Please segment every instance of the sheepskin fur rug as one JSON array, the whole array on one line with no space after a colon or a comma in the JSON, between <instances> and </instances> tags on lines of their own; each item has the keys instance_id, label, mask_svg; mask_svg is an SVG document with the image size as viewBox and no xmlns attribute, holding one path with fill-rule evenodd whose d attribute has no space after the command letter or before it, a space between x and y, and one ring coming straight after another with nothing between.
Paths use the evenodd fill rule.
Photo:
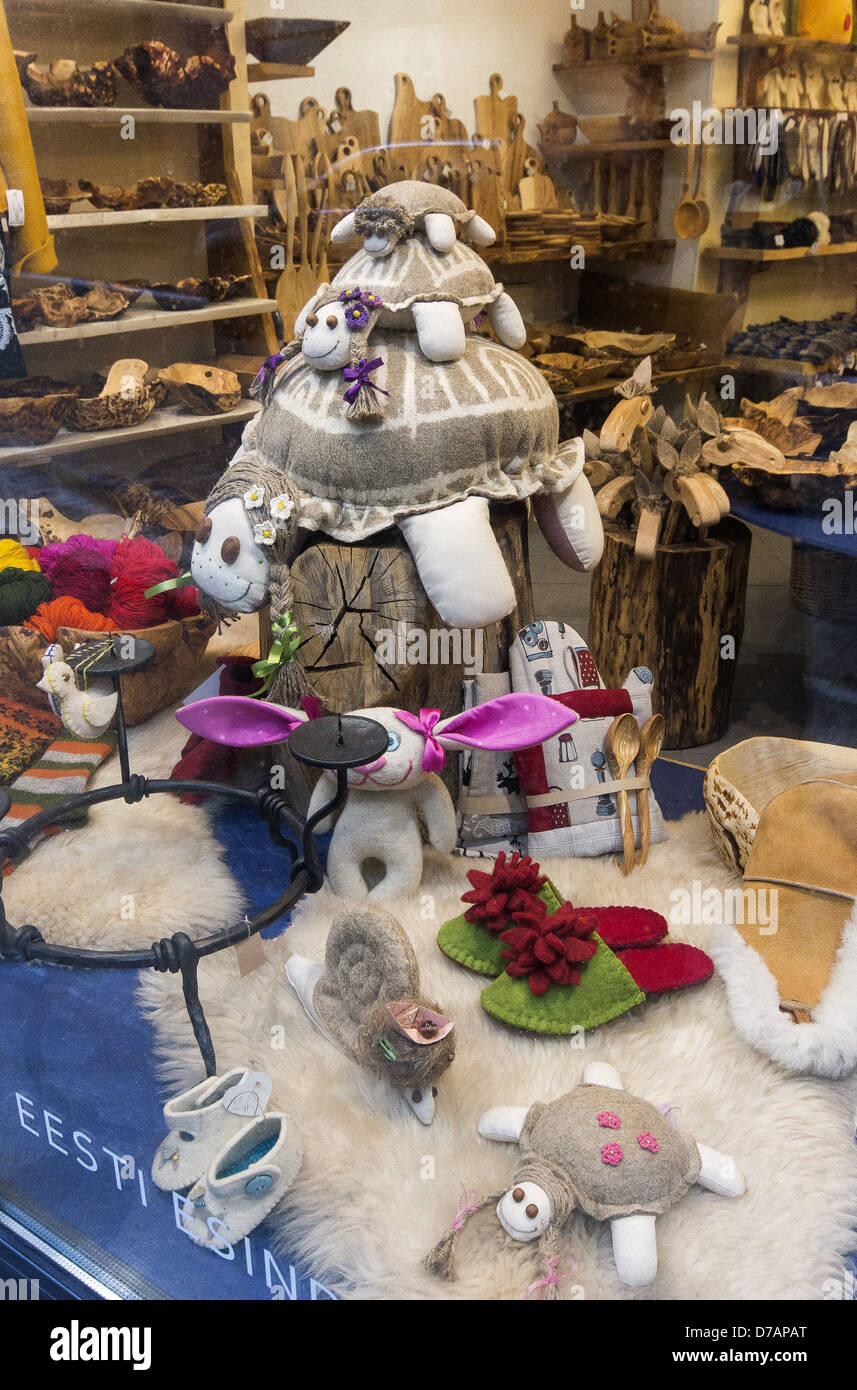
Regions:
<instances>
[{"instance_id":1,"label":"sheepskin fur rug","mask_svg":"<svg viewBox=\"0 0 857 1390\"><path fill-rule=\"evenodd\" d=\"M442 921L458 913L469 862L428 854L420 896L386 905L406 929L419 959L424 992L457 1021L457 1058L441 1082L435 1123L424 1129L402 1101L337 1052L312 1026L285 977L284 964L292 950L322 960L329 923L344 905L326 888L301 902L290 930L265 946L266 963L242 980L233 951L204 961L199 983L221 1070L242 1064L270 1072L274 1082L272 1105L292 1115L306 1149L303 1174L271 1220L281 1243L310 1273L345 1297L378 1300L518 1300L541 1274L535 1249L506 1238L491 1208L477 1214L459 1240L455 1281L444 1282L425 1272L421 1259L454 1219L462 1186L482 1194L504 1189L513 1173L517 1149L478 1138L479 1115L490 1106L554 1099L580 1081L585 1062L602 1058L618 1067L627 1088L655 1103L668 1102L682 1130L733 1157L747 1178L747 1195L732 1201L696 1187L658 1222L659 1273L649 1289L630 1291L616 1277L608 1227L573 1213L563 1233L561 1272L575 1274L560 1285L563 1298L683 1300L735 1299L818 1300L831 1296L828 1280L840 1280L857 1216L857 1151L853 1142L856 1082L807 1079L782 1070L743 1042L732 1025L721 980L646 1004L581 1040L536 1037L502 1026L481 1011L478 995L488 983L443 957L434 939ZM670 840L652 849L648 864L625 880L609 859L543 862L542 868L577 905L627 903L656 908L669 918L673 890L728 889L736 883L717 855L702 813L670 825ZM142 979L141 1002L153 1023L170 1095L200 1079L201 1068L176 979L149 974ZM177 925L188 887L157 840L145 846L149 880L164 904L160 925ZM210 900L217 859L208 841L184 845L184 859L195 861ZM706 946L710 928L699 923L672 928L672 937Z\"/></svg>"},{"instance_id":2,"label":"sheepskin fur rug","mask_svg":"<svg viewBox=\"0 0 857 1390\"><path fill-rule=\"evenodd\" d=\"M87 824L43 841L4 881L3 894L8 920L17 925L35 921L51 943L98 949L147 946L179 930L198 936L236 920L243 910L242 893L223 861L223 851L211 832L209 816L203 807L183 805L175 796L158 795L130 806L120 800L91 807ZM189 735L168 709L129 732L131 771L152 778L168 778ZM99 767L88 782L88 790L120 781L119 758L115 754Z\"/></svg>"}]
</instances>

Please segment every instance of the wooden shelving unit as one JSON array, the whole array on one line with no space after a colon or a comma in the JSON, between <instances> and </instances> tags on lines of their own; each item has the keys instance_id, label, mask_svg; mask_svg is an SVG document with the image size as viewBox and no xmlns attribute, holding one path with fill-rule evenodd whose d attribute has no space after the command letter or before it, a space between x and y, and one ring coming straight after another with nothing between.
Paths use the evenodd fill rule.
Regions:
<instances>
[{"instance_id":1,"label":"wooden shelving unit","mask_svg":"<svg viewBox=\"0 0 857 1390\"><path fill-rule=\"evenodd\" d=\"M75 231L88 228L121 228L138 224L204 222L263 217L267 214L267 206L262 204L249 204L237 206L224 204L211 207L198 207L118 210L100 209L64 214L49 214L47 218L48 228L52 231Z\"/></svg>"},{"instance_id":2,"label":"wooden shelving unit","mask_svg":"<svg viewBox=\"0 0 857 1390\"><path fill-rule=\"evenodd\" d=\"M132 14L146 14L176 22L203 24L218 27L231 21L234 17L231 9L205 5L178 3L174 0L86 0L86 8L93 11L104 10ZM76 4L78 0L7 0L7 10L43 11L58 14L67 13L70 4Z\"/></svg>"},{"instance_id":3,"label":"wooden shelving unit","mask_svg":"<svg viewBox=\"0 0 857 1390\"><path fill-rule=\"evenodd\" d=\"M195 110L149 107L49 107L27 106L29 124L52 124L71 121L83 124L96 124L101 125L118 123L123 117L130 116L140 124L197 125L250 125L251 112L230 109L216 110Z\"/></svg>"},{"instance_id":4,"label":"wooden shelving unit","mask_svg":"<svg viewBox=\"0 0 857 1390\"><path fill-rule=\"evenodd\" d=\"M215 322L272 313L276 311L276 301L268 298L248 298L210 304L198 309L172 311L168 310L131 307L120 318L79 324L71 328L42 325L19 334L19 340L23 346L51 343L70 344L80 339L167 329L208 322Z\"/></svg>"},{"instance_id":5,"label":"wooden shelving unit","mask_svg":"<svg viewBox=\"0 0 857 1390\"><path fill-rule=\"evenodd\" d=\"M37 463L49 458L122 444L205 430L232 424L244 424L262 408L255 401L245 400L229 412L214 416L195 416L177 407L158 408L141 424L133 428L83 432L61 429L55 438L46 445L0 447L0 463Z\"/></svg>"},{"instance_id":6,"label":"wooden shelving unit","mask_svg":"<svg viewBox=\"0 0 857 1390\"><path fill-rule=\"evenodd\" d=\"M606 70L632 67L659 66L683 60L713 62L717 56L714 49L683 48L681 49L645 50L623 57L615 57L587 59L572 63L566 62L553 65L553 71L558 74L567 73L579 74L586 71Z\"/></svg>"},{"instance_id":7,"label":"wooden shelving unit","mask_svg":"<svg viewBox=\"0 0 857 1390\"><path fill-rule=\"evenodd\" d=\"M855 50L850 43L840 43L797 36L761 36L750 33L730 36L726 40L728 45L745 49L777 49L781 48L808 51L830 52L843 54Z\"/></svg>"},{"instance_id":8,"label":"wooden shelving unit","mask_svg":"<svg viewBox=\"0 0 857 1390\"><path fill-rule=\"evenodd\" d=\"M263 82L301 78L312 78L315 74L315 67L277 63L248 63L247 72L247 79L249 83Z\"/></svg>"},{"instance_id":9,"label":"wooden shelving unit","mask_svg":"<svg viewBox=\"0 0 857 1390\"><path fill-rule=\"evenodd\" d=\"M786 261L801 260L832 256L857 254L857 240L839 243L833 243L820 247L816 251L811 247L753 248L722 246L715 246L704 248L703 255L723 261L742 262L751 266Z\"/></svg>"}]
</instances>

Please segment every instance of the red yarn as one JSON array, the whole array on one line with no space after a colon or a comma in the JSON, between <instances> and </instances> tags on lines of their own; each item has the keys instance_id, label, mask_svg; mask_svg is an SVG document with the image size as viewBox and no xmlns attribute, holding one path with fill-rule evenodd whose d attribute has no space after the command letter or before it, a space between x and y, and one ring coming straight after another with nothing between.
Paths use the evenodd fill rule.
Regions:
<instances>
[{"instance_id":1,"label":"red yarn","mask_svg":"<svg viewBox=\"0 0 857 1390\"><path fill-rule=\"evenodd\" d=\"M22 626L37 630L49 643L56 640L59 628L66 627L85 632L116 631L116 624L101 614L88 611L78 599L71 597L60 597L39 605L32 617Z\"/></svg>"},{"instance_id":2,"label":"red yarn","mask_svg":"<svg viewBox=\"0 0 857 1390\"><path fill-rule=\"evenodd\" d=\"M178 620L199 615L199 597L197 589L192 586L184 586L168 592L167 596L170 601L170 610L171 616Z\"/></svg>"},{"instance_id":3,"label":"red yarn","mask_svg":"<svg viewBox=\"0 0 857 1390\"><path fill-rule=\"evenodd\" d=\"M159 562L152 560L125 564L112 586L113 590L110 615L121 628L137 629L155 626L168 620L171 606L171 590L148 599L143 596L147 589L179 574L178 567L161 552Z\"/></svg>"},{"instance_id":4,"label":"red yarn","mask_svg":"<svg viewBox=\"0 0 857 1390\"><path fill-rule=\"evenodd\" d=\"M161 547L141 535L130 539L126 534L117 544L111 560L111 577L115 578L128 569L129 565L141 565L163 563L166 558Z\"/></svg>"},{"instance_id":5,"label":"red yarn","mask_svg":"<svg viewBox=\"0 0 857 1390\"><path fill-rule=\"evenodd\" d=\"M53 565L50 576L51 594L54 599L65 596L77 598L90 612L109 613L112 594L111 588L110 559L94 550L79 548L59 557Z\"/></svg>"}]
</instances>

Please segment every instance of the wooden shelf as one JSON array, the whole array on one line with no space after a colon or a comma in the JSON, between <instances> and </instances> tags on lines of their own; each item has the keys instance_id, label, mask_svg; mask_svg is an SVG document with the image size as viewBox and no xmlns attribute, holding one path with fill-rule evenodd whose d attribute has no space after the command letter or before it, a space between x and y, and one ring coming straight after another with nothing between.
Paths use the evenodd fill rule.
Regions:
<instances>
[{"instance_id":1,"label":"wooden shelf","mask_svg":"<svg viewBox=\"0 0 857 1390\"><path fill-rule=\"evenodd\" d=\"M560 162L564 160L610 155L617 155L628 152L652 151L662 149L686 148L686 144L665 139L644 139L640 140L622 140L581 143L566 147L560 151L548 148L545 159Z\"/></svg>"},{"instance_id":2,"label":"wooden shelf","mask_svg":"<svg viewBox=\"0 0 857 1390\"><path fill-rule=\"evenodd\" d=\"M805 362L798 359L778 359L757 357L752 355L736 353L725 359L723 364L725 371L740 371L784 377L805 378L815 378L820 375L837 369L836 361L833 357L820 364Z\"/></svg>"},{"instance_id":3,"label":"wooden shelf","mask_svg":"<svg viewBox=\"0 0 857 1390\"><path fill-rule=\"evenodd\" d=\"M676 243L674 239L663 238L643 242L637 241L604 243L598 248L587 252L586 261L622 260L632 257L659 256L665 255L675 248ZM544 261L561 262L569 260L572 245L576 243L570 241L568 247L561 250L544 250L534 249L504 250L501 246L493 255L482 252L483 259L490 263L513 264L524 264ZM585 245L585 237L580 240Z\"/></svg>"},{"instance_id":4,"label":"wooden shelf","mask_svg":"<svg viewBox=\"0 0 857 1390\"><path fill-rule=\"evenodd\" d=\"M613 68L635 66L655 66L680 60L703 61L714 62L717 53L712 49L682 48L641 51L626 57L610 57L598 59L584 59L574 63L553 64L554 73L572 72L577 73L588 70L594 71Z\"/></svg>"},{"instance_id":5,"label":"wooden shelf","mask_svg":"<svg viewBox=\"0 0 857 1390\"><path fill-rule=\"evenodd\" d=\"M256 401L243 400L232 411L218 415L196 416L179 407L158 408L141 424L135 427L96 431L76 431L63 428L52 441L44 445L9 446L0 448L0 463L37 462L46 457L92 450L118 443L124 444L229 424L246 422L259 412L261 407Z\"/></svg>"},{"instance_id":6,"label":"wooden shelf","mask_svg":"<svg viewBox=\"0 0 857 1390\"><path fill-rule=\"evenodd\" d=\"M857 254L857 241L839 243L831 243L814 251L809 247L763 248L732 247L726 246L710 246L702 249L705 256L727 261L747 262L751 264L770 263L782 261L802 260L834 255L850 255Z\"/></svg>"},{"instance_id":7,"label":"wooden shelf","mask_svg":"<svg viewBox=\"0 0 857 1390\"><path fill-rule=\"evenodd\" d=\"M23 346L51 343L72 343L81 338L165 329L187 325L277 312L277 300L260 298L224 301L208 305L198 309L176 311L131 307L120 318L79 324L69 328L42 325L19 334L19 340Z\"/></svg>"},{"instance_id":8,"label":"wooden shelf","mask_svg":"<svg viewBox=\"0 0 857 1390\"><path fill-rule=\"evenodd\" d=\"M814 39L796 36L761 36L753 34L742 34L727 37L727 44L741 48L797 48L806 50L825 51L844 53L856 51L851 43L838 43L834 41Z\"/></svg>"},{"instance_id":9,"label":"wooden shelf","mask_svg":"<svg viewBox=\"0 0 857 1390\"><path fill-rule=\"evenodd\" d=\"M47 224L50 231L77 230L83 228L117 228L137 224L212 221L262 217L267 215L268 208L266 204L236 205L225 204L210 207L166 208L121 211L105 209L63 214L48 215Z\"/></svg>"},{"instance_id":10,"label":"wooden shelf","mask_svg":"<svg viewBox=\"0 0 857 1390\"><path fill-rule=\"evenodd\" d=\"M252 119L251 111L212 110L148 107L49 107L27 106L26 111L30 124L47 124L65 120L95 124L108 124L130 115L141 124L249 124Z\"/></svg>"},{"instance_id":11,"label":"wooden shelf","mask_svg":"<svg viewBox=\"0 0 857 1390\"><path fill-rule=\"evenodd\" d=\"M168 17L173 20L221 26L233 20L233 11L204 5L175 3L171 0L87 0L86 6L88 10L106 10L132 14L146 13ZM79 11L81 0L7 0L9 9L36 10L60 14L68 10Z\"/></svg>"},{"instance_id":12,"label":"wooden shelf","mask_svg":"<svg viewBox=\"0 0 857 1390\"><path fill-rule=\"evenodd\" d=\"M566 389L550 385L559 405L564 405L611 395L624 378L611 378L610 380L577 387L571 386ZM712 363L682 370L657 372L652 376L652 384L656 387L665 386L674 382L683 382L700 379L722 371L725 363Z\"/></svg>"},{"instance_id":13,"label":"wooden shelf","mask_svg":"<svg viewBox=\"0 0 857 1390\"><path fill-rule=\"evenodd\" d=\"M263 63L249 62L247 70L247 79L250 83L315 77L315 67L277 63Z\"/></svg>"}]
</instances>

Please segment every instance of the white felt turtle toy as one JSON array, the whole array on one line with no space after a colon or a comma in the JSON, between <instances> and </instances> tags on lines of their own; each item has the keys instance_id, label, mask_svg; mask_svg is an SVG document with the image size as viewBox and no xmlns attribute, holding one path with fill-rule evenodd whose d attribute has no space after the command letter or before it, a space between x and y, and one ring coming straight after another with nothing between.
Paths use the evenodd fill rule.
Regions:
<instances>
[{"instance_id":1,"label":"white felt turtle toy","mask_svg":"<svg viewBox=\"0 0 857 1390\"><path fill-rule=\"evenodd\" d=\"M740 1197L746 1184L733 1159L680 1133L655 1106L625 1091L619 1073L608 1063L594 1062L584 1068L583 1083L555 1101L526 1107L502 1106L483 1113L477 1129L483 1138L520 1144L522 1155L510 1187L467 1209L426 1257L426 1266L441 1277L452 1278L455 1241L464 1224L481 1208L493 1205L503 1229L514 1240L525 1243L538 1241L542 1253L550 1262L558 1255L558 1232L576 1209L597 1220L610 1220L616 1271L624 1284L642 1288L652 1283L657 1273L656 1217L664 1214L695 1184L721 1196ZM544 1298L560 1298L558 1279L547 1279Z\"/></svg>"}]
</instances>

